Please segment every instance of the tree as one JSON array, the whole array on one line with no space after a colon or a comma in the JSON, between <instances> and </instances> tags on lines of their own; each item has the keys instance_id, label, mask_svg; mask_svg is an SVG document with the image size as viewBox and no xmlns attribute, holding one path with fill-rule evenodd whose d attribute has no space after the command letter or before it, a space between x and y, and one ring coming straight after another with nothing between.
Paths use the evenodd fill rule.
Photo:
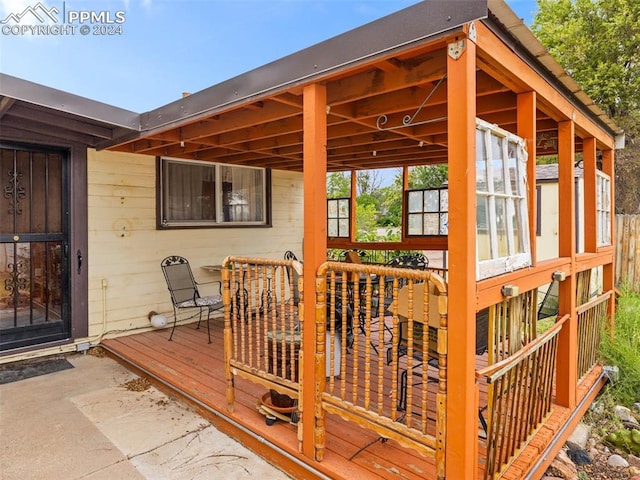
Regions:
<instances>
[{"instance_id":1,"label":"tree","mask_svg":"<svg viewBox=\"0 0 640 480\"><path fill-rule=\"evenodd\" d=\"M350 174L346 172L337 172L327 174L327 198L346 198L350 197L351 185Z\"/></svg>"},{"instance_id":2,"label":"tree","mask_svg":"<svg viewBox=\"0 0 640 480\"><path fill-rule=\"evenodd\" d=\"M616 153L616 211L623 213L640 213L640 200L637 195L640 184L640 149L637 144L640 131L640 21L640 0L538 0L538 10L531 29L554 57L582 88L620 127L625 129L627 148Z\"/></svg>"}]
</instances>

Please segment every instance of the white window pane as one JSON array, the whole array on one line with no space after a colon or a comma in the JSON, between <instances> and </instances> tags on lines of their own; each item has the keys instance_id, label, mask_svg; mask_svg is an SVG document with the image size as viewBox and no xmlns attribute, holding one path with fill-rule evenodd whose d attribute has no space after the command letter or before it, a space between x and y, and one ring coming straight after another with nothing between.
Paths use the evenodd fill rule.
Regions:
<instances>
[{"instance_id":1,"label":"white window pane","mask_svg":"<svg viewBox=\"0 0 640 480\"><path fill-rule=\"evenodd\" d=\"M448 211L448 191L447 189L443 189L442 191L441 189L440 202L440 211L444 212Z\"/></svg>"},{"instance_id":2,"label":"white window pane","mask_svg":"<svg viewBox=\"0 0 640 480\"><path fill-rule=\"evenodd\" d=\"M328 219L327 225L328 227L328 236L331 237L337 237L338 235L338 221L335 219Z\"/></svg>"},{"instance_id":3,"label":"white window pane","mask_svg":"<svg viewBox=\"0 0 640 480\"><path fill-rule=\"evenodd\" d=\"M439 208L439 194L438 190L428 190L424 192L424 212L437 212Z\"/></svg>"},{"instance_id":4,"label":"white window pane","mask_svg":"<svg viewBox=\"0 0 640 480\"><path fill-rule=\"evenodd\" d=\"M222 190L223 222L253 222L264 221L263 204L264 195L263 188L263 170L256 169L225 166L220 167Z\"/></svg>"},{"instance_id":5,"label":"white window pane","mask_svg":"<svg viewBox=\"0 0 640 480\"><path fill-rule=\"evenodd\" d=\"M476 187L477 191L482 192L488 191L487 170L487 166L486 151L484 139L484 131L478 129L476 132L476 147L477 151L476 156Z\"/></svg>"},{"instance_id":6,"label":"white window pane","mask_svg":"<svg viewBox=\"0 0 640 480\"><path fill-rule=\"evenodd\" d=\"M491 139L492 172L493 187L493 191L499 193L504 193L506 192L504 180L504 163L502 145L502 138L492 134Z\"/></svg>"},{"instance_id":7,"label":"white window pane","mask_svg":"<svg viewBox=\"0 0 640 480\"><path fill-rule=\"evenodd\" d=\"M520 177L518 169L517 152L517 144L514 142L508 142L509 149L508 164L509 179L511 187L511 193L514 195L521 195L520 188Z\"/></svg>"},{"instance_id":8,"label":"white window pane","mask_svg":"<svg viewBox=\"0 0 640 480\"><path fill-rule=\"evenodd\" d=\"M424 235L439 235L439 214L435 213L428 213L424 215Z\"/></svg>"},{"instance_id":9,"label":"white window pane","mask_svg":"<svg viewBox=\"0 0 640 480\"><path fill-rule=\"evenodd\" d=\"M339 222L339 236L342 237L349 237L349 220L347 219L340 219Z\"/></svg>"},{"instance_id":10,"label":"white window pane","mask_svg":"<svg viewBox=\"0 0 640 480\"><path fill-rule=\"evenodd\" d=\"M442 235L448 235L448 213L440 213L440 227L439 234Z\"/></svg>"},{"instance_id":11,"label":"white window pane","mask_svg":"<svg viewBox=\"0 0 640 480\"><path fill-rule=\"evenodd\" d=\"M514 203L515 209L514 213L514 217L512 221L512 227L513 231L512 235L515 252L513 253L525 253L524 238L523 225L523 221L521 213L521 200L515 200Z\"/></svg>"},{"instance_id":12,"label":"white window pane","mask_svg":"<svg viewBox=\"0 0 640 480\"><path fill-rule=\"evenodd\" d=\"M422 224L422 214L409 214L408 217L408 235L423 235Z\"/></svg>"},{"instance_id":13,"label":"white window pane","mask_svg":"<svg viewBox=\"0 0 640 480\"><path fill-rule=\"evenodd\" d=\"M496 213L495 222L496 222L498 255L500 257L505 257L509 255L508 242L508 236L506 220L506 202L504 198L495 198Z\"/></svg>"},{"instance_id":14,"label":"white window pane","mask_svg":"<svg viewBox=\"0 0 640 480\"><path fill-rule=\"evenodd\" d=\"M479 195L477 197L477 203L476 220L477 230L480 234L480 232L488 231L489 220L488 215L488 197Z\"/></svg>"},{"instance_id":15,"label":"white window pane","mask_svg":"<svg viewBox=\"0 0 640 480\"><path fill-rule=\"evenodd\" d=\"M423 191L409 191L408 194L408 211L411 213L422 212L423 204Z\"/></svg>"},{"instance_id":16,"label":"white window pane","mask_svg":"<svg viewBox=\"0 0 640 480\"><path fill-rule=\"evenodd\" d=\"M349 200L345 199L340 199L339 202L338 211L339 209L338 216L341 218L348 218L349 216Z\"/></svg>"},{"instance_id":17,"label":"white window pane","mask_svg":"<svg viewBox=\"0 0 640 480\"><path fill-rule=\"evenodd\" d=\"M328 213L327 213L329 218L337 218L338 214L338 202L335 200L328 200Z\"/></svg>"}]
</instances>

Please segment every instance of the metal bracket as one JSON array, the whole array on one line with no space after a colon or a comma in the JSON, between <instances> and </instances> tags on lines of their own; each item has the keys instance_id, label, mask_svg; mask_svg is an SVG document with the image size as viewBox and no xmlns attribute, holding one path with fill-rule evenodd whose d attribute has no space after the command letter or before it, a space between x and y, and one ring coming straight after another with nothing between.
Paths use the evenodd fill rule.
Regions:
<instances>
[{"instance_id":1,"label":"metal bracket","mask_svg":"<svg viewBox=\"0 0 640 480\"><path fill-rule=\"evenodd\" d=\"M446 74L441 78L429 93L415 112L411 115L406 115L403 117L402 124L400 125L389 127L384 127L388 121L388 116L385 114L379 116L376 121L376 128L381 131L386 131L413 126L421 125L446 120L448 117L443 117L435 118L423 121L415 122L415 119L438 88L443 83L446 78ZM375 157L375 150L374 155Z\"/></svg>"},{"instance_id":2,"label":"metal bracket","mask_svg":"<svg viewBox=\"0 0 640 480\"><path fill-rule=\"evenodd\" d=\"M461 41L448 44L448 55L454 60L458 60L466 49L466 39L459 40Z\"/></svg>"},{"instance_id":3,"label":"metal bracket","mask_svg":"<svg viewBox=\"0 0 640 480\"><path fill-rule=\"evenodd\" d=\"M473 21L469 23L468 38L475 43L476 43L477 37L477 32L476 27L474 22Z\"/></svg>"}]
</instances>

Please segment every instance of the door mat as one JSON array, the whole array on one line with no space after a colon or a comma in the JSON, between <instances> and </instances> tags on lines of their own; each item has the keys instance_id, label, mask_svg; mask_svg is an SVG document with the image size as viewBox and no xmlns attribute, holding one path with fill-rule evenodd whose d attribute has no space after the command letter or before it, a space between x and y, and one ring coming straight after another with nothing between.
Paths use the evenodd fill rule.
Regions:
<instances>
[{"instance_id":1,"label":"door mat","mask_svg":"<svg viewBox=\"0 0 640 480\"><path fill-rule=\"evenodd\" d=\"M50 357L39 359L32 359L8 364L4 365L0 365L0 384L5 384L34 377L47 374L74 368L72 364L64 357Z\"/></svg>"}]
</instances>

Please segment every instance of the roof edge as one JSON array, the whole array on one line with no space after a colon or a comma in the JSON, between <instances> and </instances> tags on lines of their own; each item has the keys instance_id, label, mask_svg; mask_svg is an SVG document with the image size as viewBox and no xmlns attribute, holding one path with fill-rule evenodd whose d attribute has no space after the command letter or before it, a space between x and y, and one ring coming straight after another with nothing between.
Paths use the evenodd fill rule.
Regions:
<instances>
[{"instance_id":1,"label":"roof edge","mask_svg":"<svg viewBox=\"0 0 640 480\"><path fill-rule=\"evenodd\" d=\"M465 23L488 17L487 0L424 0L406 8L321 42L230 79L145 113L141 114L141 132L176 124L215 112L260 96L298 84L304 84L340 70L378 57L427 39L436 38L440 34L462 28Z\"/></svg>"},{"instance_id":2,"label":"roof edge","mask_svg":"<svg viewBox=\"0 0 640 480\"><path fill-rule=\"evenodd\" d=\"M129 130L140 131L140 114L84 97L46 86L0 72L0 96L5 96L13 99L81 117L95 121L107 123L115 127L119 127Z\"/></svg>"}]
</instances>

